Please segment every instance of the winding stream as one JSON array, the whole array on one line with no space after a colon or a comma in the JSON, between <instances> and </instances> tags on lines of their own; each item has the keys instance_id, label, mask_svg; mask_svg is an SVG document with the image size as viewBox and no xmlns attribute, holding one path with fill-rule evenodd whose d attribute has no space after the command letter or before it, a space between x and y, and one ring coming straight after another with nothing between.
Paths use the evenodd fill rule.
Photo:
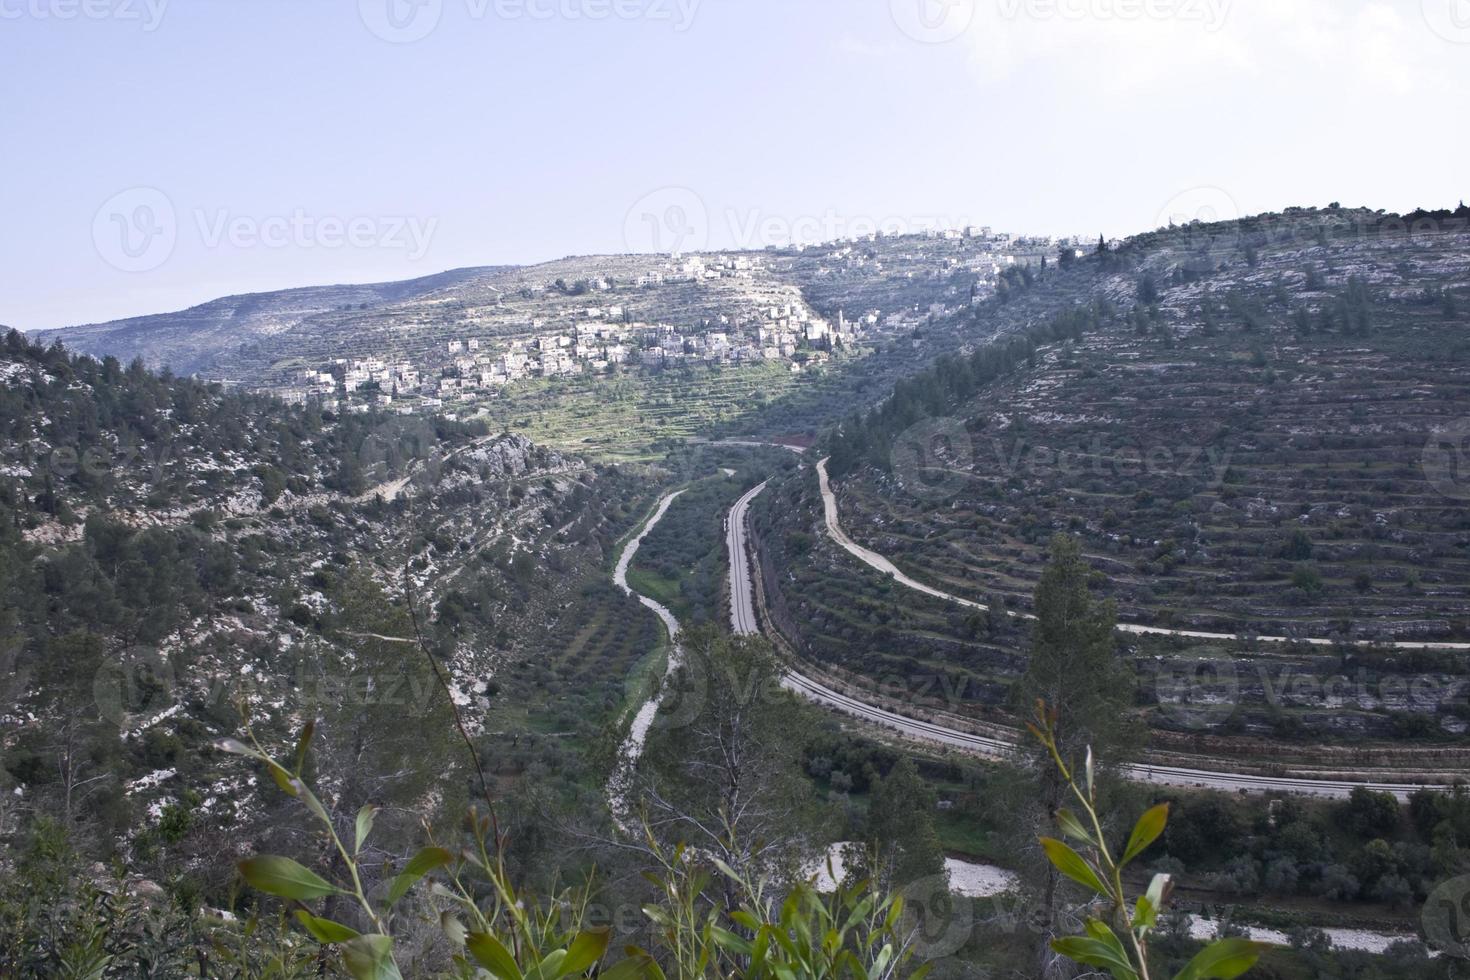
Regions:
<instances>
[{"instance_id":1,"label":"winding stream","mask_svg":"<svg viewBox=\"0 0 1470 980\"><path fill-rule=\"evenodd\" d=\"M628 794L634 770L641 755L648 731L658 710L663 694L662 689L639 708L630 726L628 734L619 750L617 763L608 785L608 800L614 819L620 830L631 834L631 808ZM671 645L665 677L678 666L682 653L678 640L680 625L670 610L660 603L633 590L627 581L627 572L643 540L663 518L674 501L686 491L681 489L664 496L639 532L628 541L618 559L613 576L613 582L627 594L636 598L659 617L669 636Z\"/></svg>"}]
</instances>

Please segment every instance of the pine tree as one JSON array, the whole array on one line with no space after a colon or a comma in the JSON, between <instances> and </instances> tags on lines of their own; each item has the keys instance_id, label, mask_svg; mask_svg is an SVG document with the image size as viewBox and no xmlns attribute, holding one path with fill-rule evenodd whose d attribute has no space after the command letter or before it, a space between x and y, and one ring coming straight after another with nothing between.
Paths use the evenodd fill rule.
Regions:
<instances>
[{"instance_id":1,"label":"pine tree","mask_svg":"<svg viewBox=\"0 0 1470 980\"><path fill-rule=\"evenodd\" d=\"M1096 602L1089 591L1090 567L1082 557L1078 540L1062 534L1052 539L1050 562L1042 574L1035 593L1035 613L1037 617L1029 665L1022 682L1026 705L1040 698L1058 710L1064 746L1080 751L1091 743L1099 754L1117 758L1120 746L1132 740L1127 712L1132 703L1132 680L1123 661L1116 655L1116 609L1111 601Z\"/></svg>"},{"instance_id":2,"label":"pine tree","mask_svg":"<svg viewBox=\"0 0 1470 980\"><path fill-rule=\"evenodd\" d=\"M1030 706L1041 700L1057 712L1058 746L1064 758L1079 761L1090 748L1097 757L1113 760L1126 759L1139 743L1139 726L1130 716L1134 684L1131 672L1116 652L1116 610L1112 601L1095 602L1088 588L1092 570L1083 557L1078 539L1060 533L1051 540L1051 558L1036 587L1034 603L1036 619L1028 669L1018 686L1021 705ZM1062 804L1065 789L1051 768L1042 764L1039 786L1032 787L1026 806L1049 813ZM1040 885L1045 934L1054 928L1060 881L1047 864Z\"/></svg>"},{"instance_id":3,"label":"pine tree","mask_svg":"<svg viewBox=\"0 0 1470 980\"><path fill-rule=\"evenodd\" d=\"M898 761L874 790L868 820L867 842L877 855L879 866L871 871L888 887L902 887L924 878L938 875L944 872L944 858L933 818L936 802L934 792L920 776L912 760L907 755Z\"/></svg>"}]
</instances>

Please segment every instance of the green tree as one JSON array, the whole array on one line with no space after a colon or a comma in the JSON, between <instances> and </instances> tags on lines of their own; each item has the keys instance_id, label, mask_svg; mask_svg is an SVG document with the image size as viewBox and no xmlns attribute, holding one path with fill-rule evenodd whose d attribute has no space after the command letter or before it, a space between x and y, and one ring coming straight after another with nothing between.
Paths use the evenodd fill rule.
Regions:
<instances>
[{"instance_id":1,"label":"green tree","mask_svg":"<svg viewBox=\"0 0 1470 980\"><path fill-rule=\"evenodd\" d=\"M443 768L424 764L424 760L446 758L453 750L454 720L426 650L420 646L408 608L390 600L381 585L361 566L348 571L332 591L334 614L328 634L338 650L318 649L298 660L297 689L305 715L320 719L317 758L330 775L341 779L340 804L349 810L371 803L409 803L436 785Z\"/></svg>"},{"instance_id":2,"label":"green tree","mask_svg":"<svg viewBox=\"0 0 1470 980\"><path fill-rule=\"evenodd\" d=\"M1035 592L1035 621L1028 668L1019 685L1019 703L1028 704L1042 698L1058 712L1064 737L1062 750L1074 758L1087 746L1115 758L1137 747L1140 735L1136 720L1131 717L1134 679L1125 661L1118 656L1115 638L1117 611L1112 600L1096 601L1088 588L1092 570L1081 554L1079 541L1069 535L1056 535L1051 542L1049 563L1043 572Z\"/></svg>"},{"instance_id":3,"label":"green tree","mask_svg":"<svg viewBox=\"0 0 1470 980\"><path fill-rule=\"evenodd\" d=\"M935 793L920 776L912 760L906 756L899 760L875 788L869 810L866 840L870 854L876 856L877 866L871 870L876 880L888 888L898 888L923 878L943 874L944 858L933 818L936 802Z\"/></svg>"},{"instance_id":4,"label":"green tree","mask_svg":"<svg viewBox=\"0 0 1470 980\"><path fill-rule=\"evenodd\" d=\"M1060 733L1056 749L1064 759L1077 760L1090 750L1105 758L1127 758L1139 742L1139 729L1131 714L1134 679L1115 649L1116 609L1111 601L1096 602L1089 589L1091 571L1075 538L1059 534L1051 540L1049 561L1035 590L1035 621L1028 669L1017 686L1021 705L1045 702L1055 714L1054 728ZM1067 788L1058 771L1039 758L1038 777L1024 779L1013 801L1018 814L1016 846L1021 847L1063 802ZM1032 846L1035 858L1026 885L1037 893L1044 941L1056 937L1060 880L1056 872ZM1050 953L1042 950L1043 970Z\"/></svg>"},{"instance_id":5,"label":"green tree","mask_svg":"<svg viewBox=\"0 0 1470 980\"><path fill-rule=\"evenodd\" d=\"M764 641L729 637L710 626L682 635L683 662L671 678L648 737L640 768L640 785L634 797L643 801L650 828L670 847L682 842L708 849L743 876L772 875L792 881L815 857L815 795L801 768L802 754L811 737L810 716L781 685L782 670Z\"/></svg>"}]
</instances>

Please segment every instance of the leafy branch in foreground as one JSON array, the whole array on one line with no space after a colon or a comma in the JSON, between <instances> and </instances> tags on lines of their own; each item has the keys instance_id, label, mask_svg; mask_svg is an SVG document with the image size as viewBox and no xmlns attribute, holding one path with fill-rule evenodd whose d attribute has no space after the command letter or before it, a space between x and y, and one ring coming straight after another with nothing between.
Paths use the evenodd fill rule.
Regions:
<instances>
[{"instance_id":1,"label":"leafy branch in foreground","mask_svg":"<svg viewBox=\"0 0 1470 980\"><path fill-rule=\"evenodd\" d=\"M263 763L280 789L301 802L316 817L340 857L349 879L340 883L327 880L290 858L263 854L238 863L243 878L256 889L296 904L295 919L319 944L340 947L343 965L353 980L401 980L403 975L393 953L392 911L413 888L430 875L431 893L446 906L439 918L440 929L455 949L452 977L473 978L487 970L498 980L555 980L588 974L602 961L610 940L608 930L583 928L587 902L566 896L543 907L517 895L505 867L502 842L490 818L471 810L467 817L468 843L454 852L433 842L417 852L375 900L364 886L359 857L372 831L378 807L365 805L355 817L352 847L343 840L326 808L301 777L315 725L308 723L302 731L291 769L271 757L249 731L250 745L228 738L217 743L218 749ZM341 922L316 915L305 903L335 895L356 903L371 931L363 933ZM632 980L643 975L640 962L634 961L601 972L618 980ZM490 896L482 902L475 899L485 883Z\"/></svg>"},{"instance_id":2,"label":"leafy branch in foreground","mask_svg":"<svg viewBox=\"0 0 1470 980\"><path fill-rule=\"evenodd\" d=\"M738 977L742 980L794 980L798 978L853 978L857 980L922 980L933 964L926 963L905 974L916 954L913 929L905 919L903 897L881 893L871 881L841 882L831 894L820 894L810 881L798 883L783 899L769 893L765 881L741 874L723 860L681 845L666 853L650 835L647 844L661 871L644 874L658 889L663 904L643 908L653 925L653 938L666 955L667 967L681 980L703 977ZM711 874L699 866L706 860L735 886L739 907L725 910L718 901L705 903ZM666 976L651 953L629 946L629 962L641 961L657 980ZM829 862L828 876L836 878Z\"/></svg>"},{"instance_id":3,"label":"leafy branch in foreground","mask_svg":"<svg viewBox=\"0 0 1470 980\"><path fill-rule=\"evenodd\" d=\"M1027 726L1047 751L1081 809L1081 815L1063 807L1055 815L1063 835L1085 847L1086 856L1061 839L1041 838L1041 845L1056 871L1098 895L1107 917L1092 917L1085 922L1086 935L1061 938L1050 943L1055 952L1079 963L1105 969L1117 980L1150 980L1148 940L1170 896L1172 885L1169 874L1156 874L1145 892L1130 904L1123 883L1123 870L1162 834L1168 822L1169 804L1161 804L1146 811L1137 821L1118 859L1107 841L1098 812L1094 762L1091 749L1087 750L1081 787L1057 746L1057 713L1038 700L1036 720ZM1175 976L1174 980L1233 980L1254 966L1265 946L1237 937L1209 943Z\"/></svg>"},{"instance_id":4,"label":"leafy branch in foreground","mask_svg":"<svg viewBox=\"0 0 1470 980\"><path fill-rule=\"evenodd\" d=\"M799 883L783 897L770 893L766 880L743 875L711 853L681 845L665 851L646 829L647 845L660 870L645 873L660 898L642 909L650 923L653 952L628 945L619 961L603 966L612 939L607 928L587 928L587 890L546 901L516 892L503 860L503 843L490 818L472 810L467 819L467 843L454 851L431 840L397 874L376 888L365 887L360 858L378 809L367 805L356 815L350 845L303 776L314 725L308 724L300 735L290 767L269 755L248 728L249 744L226 738L217 747L263 764L281 790L300 802L316 817L346 871L331 881L287 857L260 854L238 864L247 884L290 903L296 923L325 949L340 951L342 968L355 980L401 980L403 974L394 954L394 908L418 885L425 883L439 910L438 925L454 950L449 975L464 980L490 975L497 980L554 980L595 974L603 980L651 980L738 977L748 980L795 980L799 978L921 980L929 966L913 968L915 932L901 897L887 894L870 882L844 883L831 894L820 894L809 881ZM354 902L368 926L365 932L318 914L309 904L328 897ZM720 875L733 885L734 905L729 908L711 884Z\"/></svg>"}]
</instances>

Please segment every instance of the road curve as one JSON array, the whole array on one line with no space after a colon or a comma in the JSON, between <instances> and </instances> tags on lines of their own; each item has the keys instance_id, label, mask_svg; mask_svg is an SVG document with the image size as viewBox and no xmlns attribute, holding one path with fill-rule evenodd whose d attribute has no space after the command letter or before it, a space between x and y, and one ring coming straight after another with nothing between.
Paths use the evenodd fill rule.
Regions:
<instances>
[{"instance_id":1,"label":"road curve","mask_svg":"<svg viewBox=\"0 0 1470 980\"><path fill-rule=\"evenodd\" d=\"M738 637L759 634L759 626L754 609L752 571L745 539L744 526L748 509L752 500L766 488L768 482L763 482L739 498L730 510L726 522L726 542L730 561L731 619L732 632Z\"/></svg>"},{"instance_id":2,"label":"road curve","mask_svg":"<svg viewBox=\"0 0 1470 980\"><path fill-rule=\"evenodd\" d=\"M823 458L816 465L824 511L824 521L829 537L847 552L881 573L891 576L899 584L935 597L979 610L988 610L986 605L933 588L904 574L886 557L854 542L841 528L835 495L831 488L826 468L829 458ZM1470 651L1470 643L1442 642L1396 641L1383 643L1365 640L1343 641L1326 638L1303 638L1254 634L1251 639L1262 642L1279 644L1296 643L1320 646L1334 646L1340 643L1365 648L1385 646L1397 649L1415 650ZM1134 635L1155 635L1228 642L1243 639L1239 634L1173 629L1121 623L1116 627L1119 632ZM1011 616L1026 619L1035 619L1027 614L1007 612Z\"/></svg>"},{"instance_id":3,"label":"road curve","mask_svg":"<svg viewBox=\"0 0 1470 980\"><path fill-rule=\"evenodd\" d=\"M630 803L627 798L633 771L641 755L648 731L657 713L663 694L661 690L639 708L619 749L617 762L608 783L609 806L618 827L626 833L634 833ZM656 601L633 590L627 581L627 571L643 540L663 518L674 501L686 491L680 490L664 496L638 533L627 542L616 564L613 575L614 583L627 594L633 596L657 615L667 630L671 644L665 676L676 669L682 657L678 639L680 625L670 610Z\"/></svg>"},{"instance_id":4,"label":"road curve","mask_svg":"<svg viewBox=\"0 0 1470 980\"><path fill-rule=\"evenodd\" d=\"M1131 763L1121 768L1129 779L1161 786L1264 793L1287 793L1343 800L1358 786L1392 794L1402 802L1422 784L1341 781L1306 778L1265 776ZM847 716L892 730L905 737L963 750L988 758L1007 759L1016 749L1014 740L980 735L901 715L847 695L791 670L783 676L783 688ZM727 529L730 567L732 627L737 635L755 635L760 629L754 603L746 524L749 503L765 488L764 482L740 498L729 514ZM827 491L825 468L820 463L818 471L823 489Z\"/></svg>"}]
</instances>

